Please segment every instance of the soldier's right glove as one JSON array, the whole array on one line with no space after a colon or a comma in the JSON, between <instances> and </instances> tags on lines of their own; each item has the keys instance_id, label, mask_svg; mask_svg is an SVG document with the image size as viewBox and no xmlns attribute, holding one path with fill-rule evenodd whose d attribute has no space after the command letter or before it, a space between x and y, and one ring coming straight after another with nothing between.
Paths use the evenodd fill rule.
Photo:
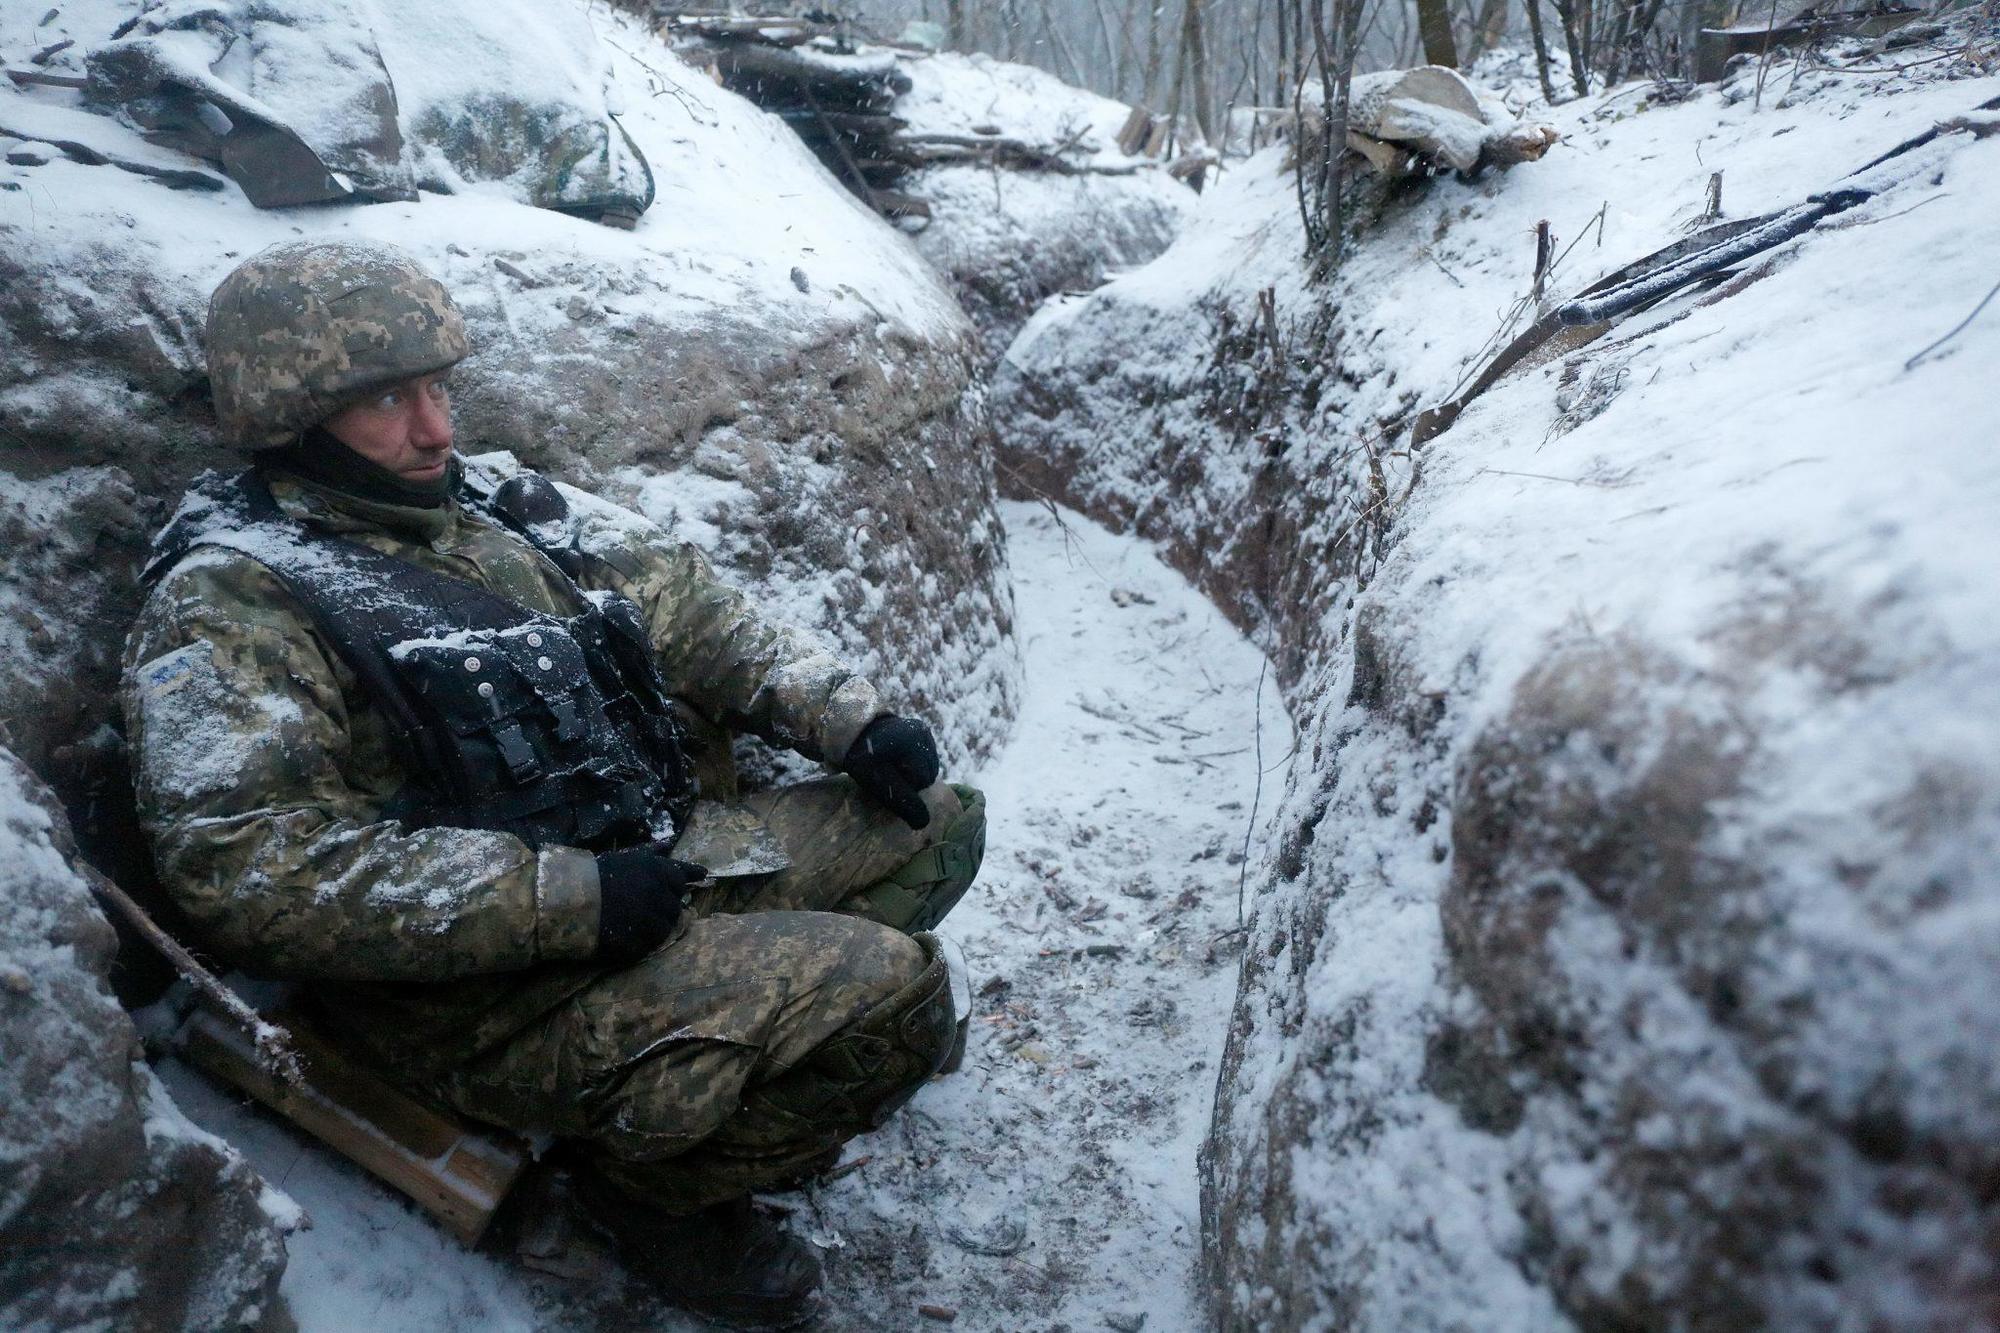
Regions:
<instances>
[{"instance_id":1,"label":"soldier's right glove","mask_svg":"<svg viewBox=\"0 0 2000 1333\"><path fill-rule=\"evenodd\" d=\"M928 726L918 720L886 714L870 722L858 736L839 765L856 782L865 797L896 815L913 829L923 829L931 820L920 794L938 780L941 767L936 745Z\"/></svg>"},{"instance_id":2,"label":"soldier's right glove","mask_svg":"<svg viewBox=\"0 0 2000 1333\"><path fill-rule=\"evenodd\" d=\"M600 909L597 956L604 961L620 964L637 961L667 939L688 904L692 886L708 876L705 866L672 858L647 846L600 854L596 859L599 879Z\"/></svg>"}]
</instances>

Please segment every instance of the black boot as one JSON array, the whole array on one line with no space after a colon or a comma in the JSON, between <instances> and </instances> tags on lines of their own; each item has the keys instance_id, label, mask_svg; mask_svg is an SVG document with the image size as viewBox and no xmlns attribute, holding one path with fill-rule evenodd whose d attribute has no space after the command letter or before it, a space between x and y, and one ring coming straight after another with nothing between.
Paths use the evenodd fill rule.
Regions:
<instances>
[{"instance_id":1,"label":"black boot","mask_svg":"<svg viewBox=\"0 0 2000 1333\"><path fill-rule=\"evenodd\" d=\"M814 1319L822 1311L821 1266L811 1246L798 1240L757 1209L748 1197L718 1204L690 1216L667 1216L593 1182L584 1192L591 1212L610 1232L629 1271L649 1283L665 1300L713 1323L737 1329L788 1329Z\"/></svg>"}]
</instances>

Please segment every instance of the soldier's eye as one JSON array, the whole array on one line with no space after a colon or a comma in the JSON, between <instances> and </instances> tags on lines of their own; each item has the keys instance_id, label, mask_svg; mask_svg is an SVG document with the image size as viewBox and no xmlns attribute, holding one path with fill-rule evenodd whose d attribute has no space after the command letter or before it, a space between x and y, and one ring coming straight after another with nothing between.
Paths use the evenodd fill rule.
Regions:
<instances>
[{"instance_id":1,"label":"soldier's eye","mask_svg":"<svg viewBox=\"0 0 2000 1333\"><path fill-rule=\"evenodd\" d=\"M427 387L427 391L431 400L441 406L447 404L449 400L449 388L445 381L438 380L430 383Z\"/></svg>"},{"instance_id":2,"label":"soldier's eye","mask_svg":"<svg viewBox=\"0 0 2000 1333\"><path fill-rule=\"evenodd\" d=\"M382 394L376 399L373 405L377 410L392 410L402 405L403 401L403 396L400 391L390 391Z\"/></svg>"}]
</instances>

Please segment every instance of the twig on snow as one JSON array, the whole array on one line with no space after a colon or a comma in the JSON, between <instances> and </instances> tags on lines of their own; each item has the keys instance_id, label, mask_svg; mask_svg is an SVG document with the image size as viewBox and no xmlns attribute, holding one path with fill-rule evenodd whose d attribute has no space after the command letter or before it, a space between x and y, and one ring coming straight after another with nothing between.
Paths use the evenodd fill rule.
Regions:
<instances>
[{"instance_id":1,"label":"twig on snow","mask_svg":"<svg viewBox=\"0 0 2000 1333\"><path fill-rule=\"evenodd\" d=\"M1239 867L1239 886L1237 906L1237 921L1239 929L1243 927L1249 851L1256 824L1261 795L1263 776L1261 733L1261 698L1269 664L1268 657L1262 662L1255 700L1254 725L1256 760L1258 770L1250 815L1247 824Z\"/></svg>"},{"instance_id":2,"label":"twig on snow","mask_svg":"<svg viewBox=\"0 0 2000 1333\"><path fill-rule=\"evenodd\" d=\"M2000 291L2000 283L1996 283L1967 316L1949 331L1906 361L1904 367L1905 373L1913 369L1932 353L1954 338L1971 324Z\"/></svg>"},{"instance_id":3,"label":"twig on snow","mask_svg":"<svg viewBox=\"0 0 2000 1333\"><path fill-rule=\"evenodd\" d=\"M1072 551L1101 582L1109 582L1095 567L1083 550L1073 530L1063 517L1057 500L1039 487L1030 482L1015 469L995 459L995 469L1005 473L1033 496L1045 508L1064 535L1066 552Z\"/></svg>"}]
</instances>

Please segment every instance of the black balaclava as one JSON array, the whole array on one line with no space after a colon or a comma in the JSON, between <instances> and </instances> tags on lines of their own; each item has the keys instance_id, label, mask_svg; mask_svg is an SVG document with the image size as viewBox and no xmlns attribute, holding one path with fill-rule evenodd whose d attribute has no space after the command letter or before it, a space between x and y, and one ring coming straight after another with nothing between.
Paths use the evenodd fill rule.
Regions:
<instances>
[{"instance_id":1,"label":"black balaclava","mask_svg":"<svg viewBox=\"0 0 2000 1333\"><path fill-rule=\"evenodd\" d=\"M260 451L257 457L258 466L268 466L335 492L379 503L429 509L441 508L456 486L462 472L455 453L441 476L429 481L413 482L370 460L321 427L314 426L292 445Z\"/></svg>"}]
</instances>

